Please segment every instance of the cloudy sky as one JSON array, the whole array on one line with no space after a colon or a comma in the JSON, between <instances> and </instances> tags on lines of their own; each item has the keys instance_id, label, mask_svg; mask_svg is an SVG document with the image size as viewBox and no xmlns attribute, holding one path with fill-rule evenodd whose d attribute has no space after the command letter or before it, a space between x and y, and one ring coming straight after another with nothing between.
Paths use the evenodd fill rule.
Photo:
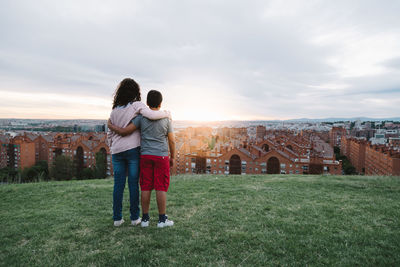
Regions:
<instances>
[{"instance_id":1,"label":"cloudy sky","mask_svg":"<svg viewBox=\"0 0 400 267\"><path fill-rule=\"evenodd\" d=\"M159 89L164 95L163 108L171 110L174 119L200 120L319 118L330 117L400 117L400 1L347 1L267 1L202 0L196 1L163 0L157 1L102 1L70 0L66 1L40 0L32 1L2 0L0 12L0 118L81 118L106 119L110 113L113 93L120 80L131 76L141 85L143 100L149 89Z\"/></svg>"}]
</instances>

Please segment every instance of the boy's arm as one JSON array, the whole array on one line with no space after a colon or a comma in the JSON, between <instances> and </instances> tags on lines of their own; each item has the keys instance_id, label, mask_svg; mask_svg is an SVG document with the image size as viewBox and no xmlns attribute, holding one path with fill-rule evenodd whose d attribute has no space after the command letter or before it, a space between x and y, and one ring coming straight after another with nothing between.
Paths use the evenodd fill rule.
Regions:
<instances>
[{"instance_id":1,"label":"boy's arm","mask_svg":"<svg viewBox=\"0 0 400 267\"><path fill-rule=\"evenodd\" d=\"M170 166L171 168L174 164L175 160L175 137L173 132L169 132L168 134L168 138L170 154Z\"/></svg>"},{"instance_id":2,"label":"boy's arm","mask_svg":"<svg viewBox=\"0 0 400 267\"><path fill-rule=\"evenodd\" d=\"M119 135L124 136L130 135L130 134L134 132L137 128L133 123L130 123L126 126L128 127L123 128L116 126L111 123L110 118L108 121L108 128L112 131Z\"/></svg>"}]
</instances>

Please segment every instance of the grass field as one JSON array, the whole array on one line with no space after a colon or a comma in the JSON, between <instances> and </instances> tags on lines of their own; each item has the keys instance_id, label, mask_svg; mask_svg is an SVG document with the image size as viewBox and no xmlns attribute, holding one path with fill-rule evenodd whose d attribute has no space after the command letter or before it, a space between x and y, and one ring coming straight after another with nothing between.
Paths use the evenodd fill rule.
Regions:
<instances>
[{"instance_id":1,"label":"grass field","mask_svg":"<svg viewBox=\"0 0 400 267\"><path fill-rule=\"evenodd\" d=\"M249 176L183 176L173 177L168 195L167 213L175 223L175 227L160 229L156 227L157 214L154 195L152 199L150 215L153 220L149 228L132 227L127 222L119 228L112 226L112 179L4 185L0 185L0 266L69 266L74 265L91 266L172 265L210 265L214 266L263 265L341 265L353 266L400 265L400 177L322 176L307 176L283 175ZM127 187L124 199L124 218L129 220Z\"/></svg>"}]
</instances>

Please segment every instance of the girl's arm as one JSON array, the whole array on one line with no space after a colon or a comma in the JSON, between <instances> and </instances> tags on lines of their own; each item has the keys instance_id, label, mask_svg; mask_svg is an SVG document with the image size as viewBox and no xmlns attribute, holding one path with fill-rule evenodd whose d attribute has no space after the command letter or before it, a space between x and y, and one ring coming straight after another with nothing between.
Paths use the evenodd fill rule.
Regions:
<instances>
[{"instance_id":1,"label":"girl's arm","mask_svg":"<svg viewBox=\"0 0 400 267\"><path fill-rule=\"evenodd\" d=\"M164 110L160 110L156 111L157 110L151 110L148 106L143 103L139 101L138 101L136 102L135 102L137 106L137 111L145 117L151 120L156 120L164 118L167 118L172 119L169 111Z\"/></svg>"},{"instance_id":2,"label":"girl's arm","mask_svg":"<svg viewBox=\"0 0 400 267\"><path fill-rule=\"evenodd\" d=\"M112 124L110 118L108 121L108 128L112 131L119 135L124 136L126 136L131 134L138 128L132 123L130 123L124 128L119 127Z\"/></svg>"}]
</instances>

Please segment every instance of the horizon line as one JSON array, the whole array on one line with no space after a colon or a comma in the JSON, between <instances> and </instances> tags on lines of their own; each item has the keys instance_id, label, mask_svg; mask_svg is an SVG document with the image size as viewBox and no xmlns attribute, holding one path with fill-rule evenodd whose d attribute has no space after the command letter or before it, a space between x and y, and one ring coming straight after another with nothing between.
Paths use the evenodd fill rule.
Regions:
<instances>
[{"instance_id":1,"label":"horizon line","mask_svg":"<svg viewBox=\"0 0 400 267\"><path fill-rule=\"evenodd\" d=\"M190 122L216 122L214 123L221 122L235 122L258 121L283 121L306 120L335 120L346 121L357 120L357 119L361 120L365 119L378 120L400 120L400 116L386 117L374 117L357 116L353 117L336 117L314 118L304 118L306 117L301 118L281 119L238 119L216 120L197 120L177 119L173 119L173 121ZM67 121L82 120L102 121L106 121L109 119L101 119L79 118L14 118L16 117L10 118L1 118L0 116L0 120L42 120L46 121L61 120Z\"/></svg>"}]
</instances>

